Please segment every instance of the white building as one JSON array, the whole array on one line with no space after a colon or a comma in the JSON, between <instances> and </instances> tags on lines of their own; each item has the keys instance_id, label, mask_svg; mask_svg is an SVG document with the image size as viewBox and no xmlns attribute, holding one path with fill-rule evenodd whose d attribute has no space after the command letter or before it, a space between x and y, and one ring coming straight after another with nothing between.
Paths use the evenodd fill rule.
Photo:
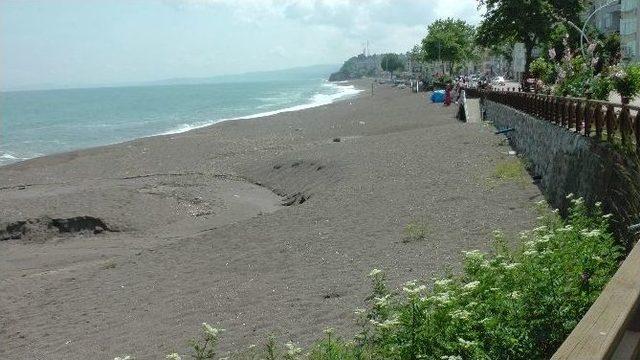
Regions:
<instances>
[{"instance_id":1,"label":"white building","mask_svg":"<svg viewBox=\"0 0 640 360\"><path fill-rule=\"evenodd\" d=\"M639 57L639 53L638 51L640 48L639 43L640 37L637 35L639 34L638 9L640 0L621 0L620 9L621 16L620 23L620 31L621 45L623 56L626 60L634 61L638 61Z\"/></svg>"}]
</instances>

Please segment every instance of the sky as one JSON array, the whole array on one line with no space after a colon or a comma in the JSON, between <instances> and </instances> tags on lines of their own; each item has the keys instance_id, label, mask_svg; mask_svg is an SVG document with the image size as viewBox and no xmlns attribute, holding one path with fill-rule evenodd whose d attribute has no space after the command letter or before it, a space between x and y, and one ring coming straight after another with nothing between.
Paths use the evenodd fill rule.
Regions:
<instances>
[{"instance_id":1,"label":"sky","mask_svg":"<svg viewBox=\"0 0 640 360\"><path fill-rule=\"evenodd\" d=\"M0 0L0 89L75 87L141 82L184 77L201 77L281 69L319 64L340 64L348 58L362 52L363 44L368 40L370 53L407 52L425 36L427 24L439 18L457 17L476 25L480 19L474 0L186 0Z\"/></svg>"}]
</instances>

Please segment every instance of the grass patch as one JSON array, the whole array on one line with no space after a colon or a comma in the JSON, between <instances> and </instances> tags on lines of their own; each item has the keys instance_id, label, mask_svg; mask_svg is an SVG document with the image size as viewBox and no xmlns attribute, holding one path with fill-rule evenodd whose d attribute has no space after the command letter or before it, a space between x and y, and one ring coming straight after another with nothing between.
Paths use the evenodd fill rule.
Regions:
<instances>
[{"instance_id":1,"label":"grass patch","mask_svg":"<svg viewBox=\"0 0 640 360\"><path fill-rule=\"evenodd\" d=\"M101 268L104 270L112 269L116 268L117 264L114 259L112 259L104 261L101 265Z\"/></svg>"},{"instance_id":2,"label":"grass patch","mask_svg":"<svg viewBox=\"0 0 640 360\"><path fill-rule=\"evenodd\" d=\"M604 215L598 206L589 212L582 199L571 199L571 206L567 220L558 217L557 212L544 211L541 203L540 227L521 233L521 245L514 250L510 250L500 232L495 232L495 244L493 253L485 253L475 250L465 252L463 273L432 281L415 280L405 283L400 290L392 290L387 287L383 271L375 269L369 274L373 291L364 308L355 311L360 330L351 340L336 337L331 330L305 350L292 342L280 347L271 339L264 348L255 348L251 356L231 356L230 359L310 359L314 360L427 359L547 359L552 355L584 315L616 270L623 253L610 231L609 224L610 215ZM201 339L191 341L192 359L217 359L216 348L221 330L203 324ZM172 353L170 359L180 359L181 355Z\"/></svg>"},{"instance_id":3,"label":"grass patch","mask_svg":"<svg viewBox=\"0 0 640 360\"><path fill-rule=\"evenodd\" d=\"M406 243L425 240L429 233L429 229L427 225L423 223L419 222L411 222L406 225L403 231L403 235L402 242Z\"/></svg>"},{"instance_id":4,"label":"grass patch","mask_svg":"<svg viewBox=\"0 0 640 360\"><path fill-rule=\"evenodd\" d=\"M488 180L489 186L494 186L502 182L512 182L517 183L523 186L527 184L528 174L525 167L526 165L524 161L518 158L514 158L499 162L495 167L491 175Z\"/></svg>"}]
</instances>

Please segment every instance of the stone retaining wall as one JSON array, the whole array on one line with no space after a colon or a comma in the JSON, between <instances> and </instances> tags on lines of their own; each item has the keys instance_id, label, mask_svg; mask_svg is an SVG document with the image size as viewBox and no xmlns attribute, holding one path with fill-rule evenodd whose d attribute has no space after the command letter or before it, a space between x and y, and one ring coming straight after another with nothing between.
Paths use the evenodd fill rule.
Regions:
<instances>
[{"instance_id":1,"label":"stone retaining wall","mask_svg":"<svg viewBox=\"0 0 640 360\"><path fill-rule=\"evenodd\" d=\"M630 238L625 229L631 224L640 222L640 161L636 158L622 156L611 148L611 145L580 135L546 121L501 104L484 99L482 109L486 120L492 121L497 128L515 128L506 134L513 148L530 162L532 175L540 177L540 185L547 200L551 205L564 211L568 204L566 196L569 192L582 197L589 203L602 202L606 211L612 212L616 220L616 232L624 238Z\"/></svg>"}]
</instances>

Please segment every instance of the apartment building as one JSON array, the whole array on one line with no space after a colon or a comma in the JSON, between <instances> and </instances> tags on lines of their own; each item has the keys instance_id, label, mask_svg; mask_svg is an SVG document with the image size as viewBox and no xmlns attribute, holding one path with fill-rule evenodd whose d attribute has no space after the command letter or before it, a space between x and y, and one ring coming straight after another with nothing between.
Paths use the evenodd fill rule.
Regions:
<instances>
[{"instance_id":1,"label":"apartment building","mask_svg":"<svg viewBox=\"0 0 640 360\"><path fill-rule=\"evenodd\" d=\"M632 61L636 61L640 58L639 54L640 46L639 42L640 36L638 17L638 11L640 0L621 0L620 7L620 31L621 45L623 56L626 60Z\"/></svg>"},{"instance_id":2,"label":"apartment building","mask_svg":"<svg viewBox=\"0 0 640 360\"><path fill-rule=\"evenodd\" d=\"M640 4L640 0L593 0L585 10L585 17L593 13L590 22L600 31L605 34L619 33L621 41L621 49L623 54L623 58L627 61L640 61L640 23L638 20Z\"/></svg>"},{"instance_id":3,"label":"apartment building","mask_svg":"<svg viewBox=\"0 0 640 360\"><path fill-rule=\"evenodd\" d=\"M608 35L617 32L619 32L621 23L621 0L594 0L585 10L585 16L594 13L590 20L593 25L603 33Z\"/></svg>"}]
</instances>

